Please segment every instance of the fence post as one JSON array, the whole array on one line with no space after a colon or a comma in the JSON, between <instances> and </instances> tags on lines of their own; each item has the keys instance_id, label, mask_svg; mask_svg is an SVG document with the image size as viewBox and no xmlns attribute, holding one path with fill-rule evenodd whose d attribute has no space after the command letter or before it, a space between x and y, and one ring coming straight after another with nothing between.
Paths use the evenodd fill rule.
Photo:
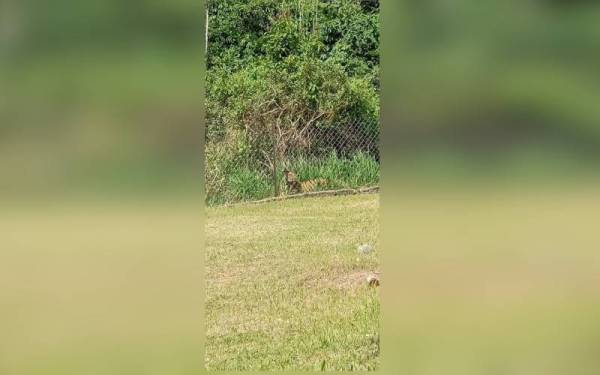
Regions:
<instances>
[{"instance_id":1,"label":"fence post","mask_svg":"<svg viewBox=\"0 0 600 375\"><path fill-rule=\"evenodd\" d=\"M277 141L274 146L273 153L273 164L272 162L273 168L272 174L273 184L273 188L274 196L276 197L280 195L279 188L279 182L277 177L278 157L278 146Z\"/></svg>"}]
</instances>

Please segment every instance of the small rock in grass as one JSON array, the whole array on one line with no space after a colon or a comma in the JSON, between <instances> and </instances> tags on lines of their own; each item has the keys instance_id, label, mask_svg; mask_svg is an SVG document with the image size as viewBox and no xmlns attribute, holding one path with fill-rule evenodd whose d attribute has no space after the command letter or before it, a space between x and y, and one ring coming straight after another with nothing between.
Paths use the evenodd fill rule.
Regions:
<instances>
[{"instance_id":1,"label":"small rock in grass","mask_svg":"<svg viewBox=\"0 0 600 375\"><path fill-rule=\"evenodd\" d=\"M362 244L358 246L358 253L364 255L368 254L374 251L374 247L368 244Z\"/></svg>"},{"instance_id":2,"label":"small rock in grass","mask_svg":"<svg viewBox=\"0 0 600 375\"><path fill-rule=\"evenodd\" d=\"M367 276L366 280L369 286L379 286L380 284L379 278L375 275L371 275Z\"/></svg>"}]
</instances>

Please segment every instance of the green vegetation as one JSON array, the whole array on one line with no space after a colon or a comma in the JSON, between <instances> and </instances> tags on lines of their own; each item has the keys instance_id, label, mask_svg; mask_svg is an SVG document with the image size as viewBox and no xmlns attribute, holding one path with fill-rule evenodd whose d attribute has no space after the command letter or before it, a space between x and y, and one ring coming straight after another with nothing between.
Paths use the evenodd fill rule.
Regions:
<instances>
[{"instance_id":1,"label":"green vegetation","mask_svg":"<svg viewBox=\"0 0 600 375\"><path fill-rule=\"evenodd\" d=\"M81 193L118 195L125 192L135 195L188 191L197 195L201 179L199 150L202 144L202 98L203 72L201 39L203 7L195 1L179 0L166 5L157 0L140 0L125 4L114 0L77 2L62 0L41 4L37 0L9 1L1 6L0 54L0 167L3 177L0 192L16 196Z\"/></svg>"},{"instance_id":2,"label":"green vegetation","mask_svg":"<svg viewBox=\"0 0 600 375\"><path fill-rule=\"evenodd\" d=\"M301 181L319 178L324 178L327 182L327 186L333 188L354 188L377 184L379 180L379 165L372 156L362 152L358 152L351 157L345 158L340 157L333 152L318 161L311 160L310 158L301 157L290 161L288 165L288 169L293 170Z\"/></svg>"},{"instance_id":3,"label":"green vegetation","mask_svg":"<svg viewBox=\"0 0 600 375\"><path fill-rule=\"evenodd\" d=\"M320 178L325 179L326 183L320 187L333 189L342 188L356 188L376 185L379 180L379 165L371 155L359 151L350 157L339 157L334 151L323 157L308 157L302 156L288 160L285 166L280 166L277 171L280 192L286 192L287 187L283 178L283 170L285 167L295 172L300 181ZM223 173L223 180L218 183L214 182L207 186L207 204L212 205L240 201L256 200L272 196L274 192L272 176L260 170L233 165Z\"/></svg>"},{"instance_id":4,"label":"green vegetation","mask_svg":"<svg viewBox=\"0 0 600 375\"><path fill-rule=\"evenodd\" d=\"M207 212L206 311L207 332L206 349L206 367L211 370L374 370L379 364L379 306L378 288L366 286L366 275L378 269L377 252L357 257L357 244L368 243L378 247L378 195L360 195L354 196L301 199L267 204L209 208Z\"/></svg>"},{"instance_id":5,"label":"green vegetation","mask_svg":"<svg viewBox=\"0 0 600 375\"><path fill-rule=\"evenodd\" d=\"M475 175L479 174L478 165L482 158L508 158L517 160L526 154L523 150L531 149L547 160L545 168L551 166L555 174L570 173L571 169L563 163L554 163L555 159L563 157L596 169L600 158L600 108L597 104L600 97L599 72L600 50L595 47L600 36L600 4L592 1L558 1L552 0L526 1L512 0L488 2L467 1L454 1L451 7L443 2L389 2L387 10L403 16L387 23L386 32L395 43L387 43L389 49L385 51L388 61L401 61L396 70L392 62L385 71L386 93L390 103L386 117L391 124L402 124L394 140L396 148L403 150L403 159L408 154L417 158L429 158L431 154L445 153L450 160L466 154ZM514 165L520 170L528 170L535 174L540 164L523 159ZM492 167L484 170L492 173Z\"/></svg>"},{"instance_id":6,"label":"green vegetation","mask_svg":"<svg viewBox=\"0 0 600 375\"><path fill-rule=\"evenodd\" d=\"M316 146L325 132L335 139L336 132L374 139L379 133L379 7L377 1L342 0L332 2L316 0L243 0L225 1L213 0L208 2L209 18L206 101L207 120L206 141L206 171L207 201L211 202L245 198L266 192L261 182L251 188L243 187L241 194L239 181L263 180L278 170L280 162L290 159L288 152L303 150Z\"/></svg>"}]
</instances>

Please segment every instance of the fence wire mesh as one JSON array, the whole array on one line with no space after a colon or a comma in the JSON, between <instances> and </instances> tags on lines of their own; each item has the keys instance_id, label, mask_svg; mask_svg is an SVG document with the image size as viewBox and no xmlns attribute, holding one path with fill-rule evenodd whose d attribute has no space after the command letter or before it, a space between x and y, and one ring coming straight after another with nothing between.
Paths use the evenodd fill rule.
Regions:
<instances>
[{"instance_id":1,"label":"fence wire mesh","mask_svg":"<svg viewBox=\"0 0 600 375\"><path fill-rule=\"evenodd\" d=\"M285 130L277 126L265 126L259 137L247 129L206 132L206 164L205 164L207 203L212 205L217 204L256 200L277 196L336 189L350 188L354 189L379 185L379 122L375 120L352 120L325 126L317 126L295 127Z\"/></svg>"}]
</instances>

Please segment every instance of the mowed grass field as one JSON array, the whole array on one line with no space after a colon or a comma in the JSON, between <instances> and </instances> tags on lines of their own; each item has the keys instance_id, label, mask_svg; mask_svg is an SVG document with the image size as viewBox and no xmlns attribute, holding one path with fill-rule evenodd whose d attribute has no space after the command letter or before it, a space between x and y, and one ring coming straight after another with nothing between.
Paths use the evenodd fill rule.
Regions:
<instances>
[{"instance_id":1,"label":"mowed grass field","mask_svg":"<svg viewBox=\"0 0 600 375\"><path fill-rule=\"evenodd\" d=\"M370 370L379 368L379 325L380 311L379 288L367 286L366 278L369 273L378 271L379 195L358 195L354 196L308 198L261 204L230 207L215 207L207 209L206 256L206 367L210 370ZM357 254L357 246L363 243L372 244L376 250L366 255Z\"/></svg>"},{"instance_id":2,"label":"mowed grass field","mask_svg":"<svg viewBox=\"0 0 600 375\"><path fill-rule=\"evenodd\" d=\"M212 368L279 366L310 368L320 369L324 358L327 370L339 363L349 367L354 359L368 358L385 373L441 374L599 374L600 365L600 230L600 185L585 184L581 187L490 192L477 190L436 193L422 189L407 190L395 196L390 188L380 197L381 227L376 255L355 263L355 243L379 238L366 223L376 222L377 196L297 200L279 204L207 209L209 242L205 242L202 197L175 202L60 202L49 205L4 203L0 215L0 374L199 374L206 363ZM350 277L378 267L377 258L383 271L380 290L363 289ZM380 361L373 360L375 345L370 343L373 332L381 332ZM381 304L381 327L376 324L377 293ZM288 242L301 237L305 243ZM313 230L305 235L300 228Z\"/></svg>"}]
</instances>

